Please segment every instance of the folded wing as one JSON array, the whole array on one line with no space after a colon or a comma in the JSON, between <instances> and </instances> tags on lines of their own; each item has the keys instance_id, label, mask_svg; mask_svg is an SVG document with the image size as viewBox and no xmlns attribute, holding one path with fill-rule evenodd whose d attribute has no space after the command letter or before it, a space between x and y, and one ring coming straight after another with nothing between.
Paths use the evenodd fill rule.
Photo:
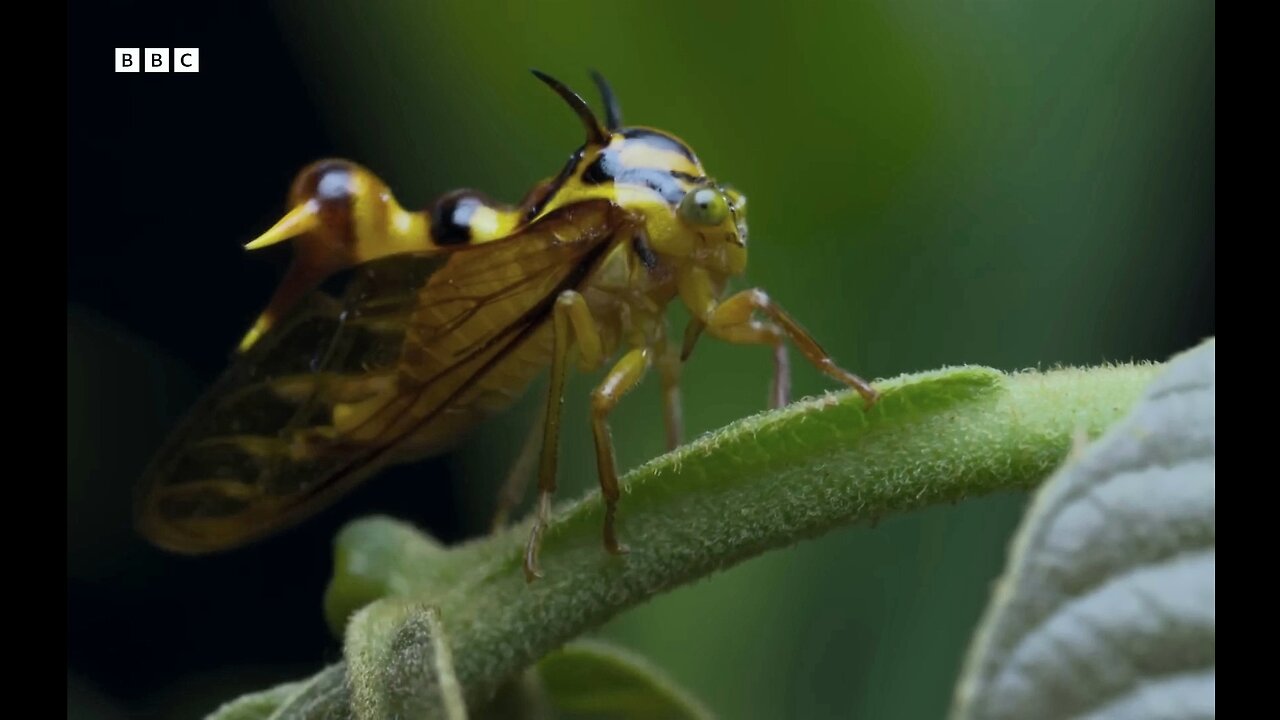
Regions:
<instances>
[{"instance_id":1,"label":"folded wing","mask_svg":"<svg viewBox=\"0 0 1280 720\"><path fill-rule=\"evenodd\" d=\"M606 201L590 201L564 207L509 238L430 255L396 255L357 268L340 301L320 293L313 294L227 370L174 431L143 476L136 504L138 529L156 544L180 552L209 552L240 545L304 519L386 464L440 451L509 393L513 398L521 368L511 368L513 357L528 365L528 346L544 331L558 292L581 285L624 223L617 210Z\"/></svg>"}]
</instances>

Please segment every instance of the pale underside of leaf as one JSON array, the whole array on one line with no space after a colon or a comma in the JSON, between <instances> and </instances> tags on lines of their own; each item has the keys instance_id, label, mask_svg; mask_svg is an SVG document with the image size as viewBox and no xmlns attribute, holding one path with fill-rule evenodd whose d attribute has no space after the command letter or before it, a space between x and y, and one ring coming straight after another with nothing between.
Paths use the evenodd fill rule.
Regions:
<instances>
[{"instance_id":1,"label":"pale underside of leaf","mask_svg":"<svg viewBox=\"0 0 1280 720\"><path fill-rule=\"evenodd\" d=\"M957 691L954 715L958 720L1020 718L1115 717L1191 718L1213 716L1215 687L1216 379L1215 341L1211 340L1171 361L1130 415L1070 461L1040 491L1015 540L1011 560L974 643Z\"/></svg>"}]
</instances>

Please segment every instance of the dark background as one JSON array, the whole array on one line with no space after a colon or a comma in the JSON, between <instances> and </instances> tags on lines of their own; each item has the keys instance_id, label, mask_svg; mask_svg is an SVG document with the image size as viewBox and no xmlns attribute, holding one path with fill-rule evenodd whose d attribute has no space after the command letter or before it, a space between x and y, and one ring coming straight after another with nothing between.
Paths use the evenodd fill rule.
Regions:
<instances>
[{"instance_id":1,"label":"dark background","mask_svg":"<svg viewBox=\"0 0 1280 720\"><path fill-rule=\"evenodd\" d=\"M917 2L844 3L785 10L670 1L649 5L499 3L486 13L461 3L78 3L69 7L68 470L68 709L74 717L196 717L236 694L308 674L341 655L319 612L332 536L345 520L377 510L410 519L449 542L480 532L491 506L491 490L519 442L529 403L483 429L455 455L389 471L300 528L240 551L198 559L172 556L143 544L128 525L132 484L167 430L217 372L278 279L286 253L246 254L240 246L278 218L293 173L321 156L349 156L376 170L409 208L453 187L474 186L514 201L537 179L555 172L581 138L568 112L526 73L531 65L550 71L594 101L585 68L598 66L615 83L628 121L671 129L695 147L712 173L744 189L752 200L752 283L768 288L849 368L874 378L969 361L1006 369L1165 357L1215 332L1215 9L1197 2L1058 3L984 9ZM876 530L853 529L762 558L632 611L600 632L648 655L725 717L938 717L1025 497L1003 496L887 521ZM769 365L765 354L703 343L689 368L688 430L702 433L760 408ZM662 450L657 393L649 386L620 411L615 429L624 468ZM116 46L200 46L200 74L115 74ZM564 441L566 497L593 486L585 422L572 414ZM797 395L829 389L818 374L797 368ZM591 378L576 378L566 407L583 407Z\"/></svg>"},{"instance_id":2,"label":"dark background","mask_svg":"<svg viewBox=\"0 0 1280 720\"><path fill-rule=\"evenodd\" d=\"M222 369L236 340L269 295L288 257L283 253L248 259L240 246L279 216L292 174L312 159L345 151L327 132L284 44L271 5L259 2L178 4L156 2L88 4L70 9L70 224L68 278L68 638L69 705L92 717L106 706L92 703L86 711L75 697L103 695L125 716L196 717L243 689L305 674L341 656L321 617L319 597L330 570L329 541L344 520L376 510L399 511L446 540L460 537L447 466L439 461L392 471L313 523L243 552L197 559L169 555L146 545L130 528L131 485L164 435L206 381ZM202 47L200 74L114 74L113 48L136 45Z\"/></svg>"}]
</instances>

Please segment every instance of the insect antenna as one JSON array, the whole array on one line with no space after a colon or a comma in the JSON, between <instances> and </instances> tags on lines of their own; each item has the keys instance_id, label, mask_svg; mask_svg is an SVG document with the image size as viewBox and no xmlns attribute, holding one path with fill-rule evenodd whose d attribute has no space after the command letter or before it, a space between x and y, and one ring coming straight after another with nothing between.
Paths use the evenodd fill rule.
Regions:
<instances>
[{"instance_id":1,"label":"insect antenna","mask_svg":"<svg viewBox=\"0 0 1280 720\"><path fill-rule=\"evenodd\" d=\"M586 130L588 143L602 146L609 144L609 133L599 122L584 99L559 81L533 68L532 73L549 86L568 103L578 116Z\"/></svg>"},{"instance_id":2,"label":"insect antenna","mask_svg":"<svg viewBox=\"0 0 1280 720\"><path fill-rule=\"evenodd\" d=\"M620 104L610 85L601 73L593 69L591 73L604 102L606 111L606 127L613 132L621 128L622 121Z\"/></svg>"}]
</instances>

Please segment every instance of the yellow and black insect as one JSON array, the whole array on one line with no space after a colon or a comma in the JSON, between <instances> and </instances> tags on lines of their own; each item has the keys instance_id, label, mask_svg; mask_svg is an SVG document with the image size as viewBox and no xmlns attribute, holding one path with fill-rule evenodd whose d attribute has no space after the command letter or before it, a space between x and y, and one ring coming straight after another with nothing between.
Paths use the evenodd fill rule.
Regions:
<instances>
[{"instance_id":1,"label":"yellow and black insect","mask_svg":"<svg viewBox=\"0 0 1280 720\"><path fill-rule=\"evenodd\" d=\"M728 279L744 272L747 259L746 198L709 177L691 148L669 133L645 127L622 127L617 101L603 78L594 75L608 110L602 125L582 98L559 82L535 71L578 114L587 138L556 177L540 182L518 206L500 205L469 189L446 194L421 213L404 210L379 178L351 161L325 160L304 168L292 185L286 217L246 247L256 249L293 239L293 263L267 307L241 344L235 361L169 438L143 477L137 508L139 529L156 544L175 551L201 553L235 547L302 520L386 465L406 462L444 451L485 418L509 407L549 365L549 393L540 432L539 499L523 566L530 581L538 575L538 551L557 477L557 448L565 375L571 363L592 371L622 353L591 396L590 413L604 507L603 546L613 554L626 552L614 529L619 487L607 417L619 401L655 365L661 375L669 444L680 443L679 368L701 334L774 349L773 405L788 402L789 368L784 342L790 340L815 367L874 402L877 392L859 377L838 367L810 336L759 288L722 298ZM678 297L693 318L679 343L667 332L666 307ZM315 289L322 280L347 268L355 270L339 300ZM518 493L507 492L499 512L503 517Z\"/></svg>"}]
</instances>

